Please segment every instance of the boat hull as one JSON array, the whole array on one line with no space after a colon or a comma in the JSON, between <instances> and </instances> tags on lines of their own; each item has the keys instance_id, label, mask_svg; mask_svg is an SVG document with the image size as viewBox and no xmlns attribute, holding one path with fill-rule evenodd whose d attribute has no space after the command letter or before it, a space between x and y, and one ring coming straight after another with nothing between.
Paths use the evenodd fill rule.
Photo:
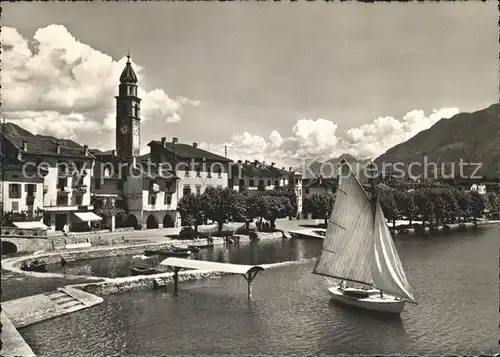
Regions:
<instances>
[{"instance_id":1,"label":"boat hull","mask_svg":"<svg viewBox=\"0 0 500 357\"><path fill-rule=\"evenodd\" d=\"M198 244L188 245L189 250L192 250L208 248L212 248L214 244L212 243L208 243L206 244Z\"/></svg>"},{"instance_id":2,"label":"boat hull","mask_svg":"<svg viewBox=\"0 0 500 357\"><path fill-rule=\"evenodd\" d=\"M358 298L345 295L338 286L334 286L328 289L333 301L347 305L353 306L364 309L388 313L400 314L404 307L404 300L397 300L394 296L384 293L382 298L377 290L371 290L369 296L364 298Z\"/></svg>"},{"instance_id":3,"label":"boat hull","mask_svg":"<svg viewBox=\"0 0 500 357\"><path fill-rule=\"evenodd\" d=\"M129 269L131 273L132 276L143 275L149 275L158 274L158 270L155 268L148 267L144 267L140 266L142 267L129 267Z\"/></svg>"}]
</instances>

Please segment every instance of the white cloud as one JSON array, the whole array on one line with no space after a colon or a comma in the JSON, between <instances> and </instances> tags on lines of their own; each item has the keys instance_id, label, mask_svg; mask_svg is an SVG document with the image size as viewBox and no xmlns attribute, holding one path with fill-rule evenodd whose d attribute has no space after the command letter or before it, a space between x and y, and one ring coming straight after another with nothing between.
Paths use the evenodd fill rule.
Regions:
<instances>
[{"instance_id":1,"label":"white cloud","mask_svg":"<svg viewBox=\"0 0 500 357\"><path fill-rule=\"evenodd\" d=\"M378 117L371 123L354 128L348 130L346 144L347 151L361 157L375 157L383 153L395 145L406 141L421 131L429 128L438 121L443 118L448 118L458 113L458 108L444 108L437 110L436 109L428 116L425 115L423 110L413 110L405 114L401 120L396 119L393 117Z\"/></svg>"},{"instance_id":2,"label":"white cloud","mask_svg":"<svg viewBox=\"0 0 500 357\"><path fill-rule=\"evenodd\" d=\"M407 113L400 120L393 117L379 117L375 119L371 123L347 130L345 137L338 137L337 132L337 124L332 121L320 118L315 120L309 119L299 119L292 129L292 135L284 137L276 130L272 130L268 140L261 136L251 134L247 132L233 134L229 141L223 144L205 143L199 143L202 148L224 155L224 146L227 146L228 157L232 159L253 160L272 162L285 166L299 164L301 160L313 158L317 161L322 161L339 156L345 152L363 158L375 158L393 146L409 139L417 133L430 127L442 118L448 118L458 113L458 108L444 108L434 111L427 117L422 110L413 110Z\"/></svg>"},{"instance_id":3,"label":"white cloud","mask_svg":"<svg viewBox=\"0 0 500 357\"><path fill-rule=\"evenodd\" d=\"M26 39L13 28L2 27L2 84L3 114L7 120L13 121L35 133L63 136L78 139L90 134L102 136L102 140L107 141L114 136L111 131L115 128L115 96L117 92L119 76L125 65L126 58L115 61L108 55L80 42L62 25L50 25L36 31L32 40ZM183 97L172 99L161 89L146 90L140 87L138 95L143 99L141 106L143 120L155 120L167 122L173 122L181 120L183 109L186 105L197 106L201 102ZM143 78L141 65L133 64L140 83Z\"/></svg>"}]
</instances>

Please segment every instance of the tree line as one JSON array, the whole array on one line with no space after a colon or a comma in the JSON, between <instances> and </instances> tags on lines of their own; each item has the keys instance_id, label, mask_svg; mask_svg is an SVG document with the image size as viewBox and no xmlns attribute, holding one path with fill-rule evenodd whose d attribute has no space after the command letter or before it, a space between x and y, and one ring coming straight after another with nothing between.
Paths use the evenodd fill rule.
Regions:
<instances>
[{"instance_id":1,"label":"tree line","mask_svg":"<svg viewBox=\"0 0 500 357\"><path fill-rule=\"evenodd\" d=\"M385 216L395 227L397 219L407 219L412 226L414 220L422 221L422 225L436 226L450 223L474 221L488 211L490 216L497 216L500 211L500 196L496 193L492 192L482 195L475 191L465 191L450 187L438 187L434 188L423 188L411 191L402 191L389 188L376 190ZM325 219L325 224L331 213L335 199L335 194L327 193L317 193L303 199L303 213L310 214L315 218Z\"/></svg>"},{"instance_id":2,"label":"tree line","mask_svg":"<svg viewBox=\"0 0 500 357\"><path fill-rule=\"evenodd\" d=\"M178 203L177 210L179 212L184 223L194 226L195 231L200 224L205 224L210 220L218 223L219 232L225 222L246 222L248 227L249 223L256 219L261 225L264 219L269 222L271 228L275 228L275 223L278 218L293 217L297 215L297 198L293 190L285 188L271 191L254 190L246 190L236 191L229 188L220 188L208 187L203 194L192 194L184 195Z\"/></svg>"}]
</instances>

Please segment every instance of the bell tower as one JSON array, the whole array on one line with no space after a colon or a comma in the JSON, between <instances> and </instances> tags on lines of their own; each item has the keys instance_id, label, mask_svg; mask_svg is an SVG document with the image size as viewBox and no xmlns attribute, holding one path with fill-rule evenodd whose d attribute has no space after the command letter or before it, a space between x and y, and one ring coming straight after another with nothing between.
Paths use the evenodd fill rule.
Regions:
<instances>
[{"instance_id":1,"label":"bell tower","mask_svg":"<svg viewBox=\"0 0 500 357\"><path fill-rule=\"evenodd\" d=\"M119 93L116 97L116 147L118 156L124 159L128 159L139 155L140 145L140 105L141 99L137 97L137 77L132 67L130 60L130 56L128 53L126 65L120 76Z\"/></svg>"}]
</instances>

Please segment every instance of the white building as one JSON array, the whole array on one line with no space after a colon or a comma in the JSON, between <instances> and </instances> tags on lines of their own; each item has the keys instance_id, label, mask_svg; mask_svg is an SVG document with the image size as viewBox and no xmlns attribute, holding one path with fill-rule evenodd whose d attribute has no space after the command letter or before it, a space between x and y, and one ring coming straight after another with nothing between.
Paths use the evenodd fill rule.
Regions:
<instances>
[{"instance_id":1,"label":"white building","mask_svg":"<svg viewBox=\"0 0 500 357\"><path fill-rule=\"evenodd\" d=\"M470 189L471 191L475 191L479 193L481 195L485 195L487 193L486 189L486 185L482 184L473 184Z\"/></svg>"},{"instance_id":2,"label":"white building","mask_svg":"<svg viewBox=\"0 0 500 357\"><path fill-rule=\"evenodd\" d=\"M179 143L178 138L173 138L169 143L164 136L160 141L151 141L148 145L150 148L150 154L141 156L141 159L149 159L154 163L161 164L167 168L171 168L179 179L179 200L186 194L190 193L197 194L203 194L207 187L213 187L224 188L228 187L229 179L230 164L231 160L221 156L199 148L197 143L189 144Z\"/></svg>"},{"instance_id":3,"label":"white building","mask_svg":"<svg viewBox=\"0 0 500 357\"><path fill-rule=\"evenodd\" d=\"M4 135L5 150L10 160L14 159L20 162L20 165L36 171L36 176L43 179L43 187L40 191L42 196L44 214L43 219L44 224L52 230L62 230L64 226L68 225L69 229L86 229L90 221L102 219L92 213L93 207L90 202L90 187L94 161L94 157L88 151L87 146L82 146L70 140L58 139L50 137L35 135L30 136Z\"/></svg>"},{"instance_id":4,"label":"white building","mask_svg":"<svg viewBox=\"0 0 500 357\"><path fill-rule=\"evenodd\" d=\"M23 166L19 163L14 164L0 166L2 173L0 180L0 202L2 206L2 211L4 215L10 215L14 226L21 228L38 228L45 229L49 228L42 223L43 211L43 177L36 175L36 170L32 168L23 170Z\"/></svg>"}]
</instances>

